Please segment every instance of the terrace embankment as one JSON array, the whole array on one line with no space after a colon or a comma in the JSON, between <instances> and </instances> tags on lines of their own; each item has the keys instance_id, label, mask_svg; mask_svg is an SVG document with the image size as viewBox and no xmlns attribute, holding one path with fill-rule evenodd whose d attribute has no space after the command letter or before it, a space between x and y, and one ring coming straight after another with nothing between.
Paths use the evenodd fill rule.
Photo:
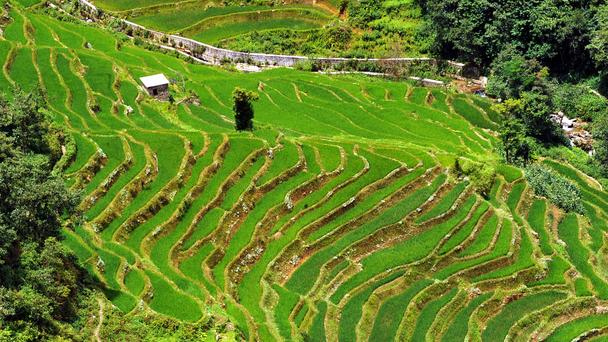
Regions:
<instances>
[{"instance_id":1,"label":"terrace embankment","mask_svg":"<svg viewBox=\"0 0 608 342\"><path fill-rule=\"evenodd\" d=\"M83 191L83 223L75 222L64 228L65 244L101 283L108 301L125 312L154 311L180 320L207 322L208 314L228 317L244 340L465 340L535 339L606 335L605 311L608 287L604 266L608 196L568 165L546 159L545 164L579 185L590 217L562 213L544 199L533 198L520 170L500 164L496 155L496 118L488 101L438 88L430 89L411 83L373 79L358 75L321 75L280 68L253 74L235 73L185 61L135 46L94 25L57 20L14 6L0 46L0 56L8 57L0 77L0 90L40 83L49 98L48 114L70 134L76 151L61 167L72 187ZM458 178L448 170L458 156L495 165L498 172L488 199L477 194L471 180ZM231 94L236 86L258 91L253 132L234 132ZM162 72L177 82L174 103L161 103L147 97L136 81L139 77ZM188 101L192 91L199 101Z\"/></svg>"}]
</instances>

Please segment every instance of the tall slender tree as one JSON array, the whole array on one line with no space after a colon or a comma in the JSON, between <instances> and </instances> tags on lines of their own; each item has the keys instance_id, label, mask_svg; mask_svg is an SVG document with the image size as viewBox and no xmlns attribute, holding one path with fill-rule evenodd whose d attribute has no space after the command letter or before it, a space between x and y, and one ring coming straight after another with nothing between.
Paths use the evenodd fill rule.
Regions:
<instances>
[{"instance_id":1,"label":"tall slender tree","mask_svg":"<svg viewBox=\"0 0 608 342\"><path fill-rule=\"evenodd\" d=\"M235 116L235 127L237 131L249 130L249 131L253 130L253 126L254 110L252 102L257 101L259 97L257 93L250 91L238 87L234 89L232 96L234 101L233 108Z\"/></svg>"}]
</instances>

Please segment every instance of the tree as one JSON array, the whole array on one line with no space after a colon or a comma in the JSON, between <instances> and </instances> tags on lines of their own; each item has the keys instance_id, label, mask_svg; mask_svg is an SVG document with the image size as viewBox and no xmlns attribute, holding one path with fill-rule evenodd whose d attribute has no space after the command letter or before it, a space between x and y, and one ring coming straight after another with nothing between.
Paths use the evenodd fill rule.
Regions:
<instances>
[{"instance_id":1,"label":"tree","mask_svg":"<svg viewBox=\"0 0 608 342\"><path fill-rule=\"evenodd\" d=\"M45 105L45 98L43 93L39 91L34 91L26 93L18 88L14 93L14 100L9 101L6 96L0 95L0 134L4 135L4 141L8 143L13 151L19 151L25 153L36 153L43 154L51 152L46 140L49 136L49 121L46 120L42 110ZM39 86L34 89L40 89Z\"/></svg>"},{"instance_id":2,"label":"tree","mask_svg":"<svg viewBox=\"0 0 608 342\"><path fill-rule=\"evenodd\" d=\"M488 198L496 177L496 170L486 163L473 161L463 157L459 157L455 159L452 171L459 177L468 177L475 188L480 194L486 198Z\"/></svg>"},{"instance_id":3,"label":"tree","mask_svg":"<svg viewBox=\"0 0 608 342\"><path fill-rule=\"evenodd\" d=\"M346 25L338 24L329 27L323 31L323 39L325 48L338 51L342 50L346 50L349 43L351 42L353 35L352 29Z\"/></svg>"},{"instance_id":4,"label":"tree","mask_svg":"<svg viewBox=\"0 0 608 342\"><path fill-rule=\"evenodd\" d=\"M0 96L0 275L0 339L17 340L46 340L57 333L58 323L72 318L84 272L78 267L74 256L67 252L58 240L63 219L73 215L80 200L79 196L68 189L60 176L52 172L61 152L56 152L63 133L51 125L45 114L44 96L40 93L25 94L17 89L10 101Z\"/></svg>"},{"instance_id":5,"label":"tree","mask_svg":"<svg viewBox=\"0 0 608 342\"><path fill-rule=\"evenodd\" d=\"M524 110L524 105L522 100L509 99L503 103L495 106L496 111L503 115L504 118L500 127L500 140L501 144L500 149L502 156L507 163L519 165L523 165L529 163L532 158L532 150L531 145L526 135L526 130L522 122L519 118Z\"/></svg>"},{"instance_id":6,"label":"tree","mask_svg":"<svg viewBox=\"0 0 608 342\"><path fill-rule=\"evenodd\" d=\"M565 138L562 130L557 123L551 120L551 115L554 111L554 105L552 101L552 96L548 95L541 91L532 91L522 93L521 98L523 109L517 113L516 117L522 121L525 127L526 135L535 138L539 141L546 144L560 144L565 143Z\"/></svg>"},{"instance_id":7,"label":"tree","mask_svg":"<svg viewBox=\"0 0 608 342\"><path fill-rule=\"evenodd\" d=\"M524 126L520 121L512 117L508 117L503 120L500 130L500 140L501 142L500 151L505 161L510 164L523 165L529 163L532 158L531 153L532 150L530 142L524 133Z\"/></svg>"},{"instance_id":8,"label":"tree","mask_svg":"<svg viewBox=\"0 0 608 342\"><path fill-rule=\"evenodd\" d=\"M530 1L508 0L497 1L479 0L417 0L423 11L426 21L425 34L433 39L432 53L446 59L455 59L474 63L484 68L490 66L492 61L511 44L527 59L535 59L557 73L564 74L574 71L581 73L590 73L594 67L587 46L590 42L590 34L594 27L595 1L564 1L542 0Z\"/></svg>"},{"instance_id":9,"label":"tree","mask_svg":"<svg viewBox=\"0 0 608 342\"><path fill-rule=\"evenodd\" d=\"M51 174L52 168L47 157L43 155L25 155L6 160L0 164L0 227L5 227L7 231L11 229L18 238L5 241L1 245L8 243L18 249L15 244L22 240L44 241L46 238L59 235L60 222L62 214L74 212L79 199L77 195L67 190L64 181L58 176ZM4 240L4 236L0 238Z\"/></svg>"},{"instance_id":10,"label":"tree","mask_svg":"<svg viewBox=\"0 0 608 342\"><path fill-rule=\"evenodd\" d=\"M537 81L541 67L537 62L525 59L522 55L517 52L513 46L510 46L499 54L492 64L492 68L487 87L487 93L492 96L504 99L514 98L518 98L522 92L531 90Z\"/></svg>"},{"instance_id":11,"label":"tree","mask_svg":"<svg viewBox=\"0 0 608 342\"><path fill-rule=\"evenodd\" d=\"M599 7L595 18L596 26L591 35L591 41L588 48L597 66L601 69L608 69L608 3Z\"/></svg>"},{"instance_id":12,"label":"tree","mask_svg":"<svg viewBox=\"0 0 608 342\"><path fill-rule=\"evenodd\" d=\"M233 110L235 114L235 127L237 131L248 130L253 130L253 125L254 111L252 103L253 101L257 101L259 97L257 93L250 91L238 87L234 89L232 96L234 101Z\"/></svg>"}]
</instances>

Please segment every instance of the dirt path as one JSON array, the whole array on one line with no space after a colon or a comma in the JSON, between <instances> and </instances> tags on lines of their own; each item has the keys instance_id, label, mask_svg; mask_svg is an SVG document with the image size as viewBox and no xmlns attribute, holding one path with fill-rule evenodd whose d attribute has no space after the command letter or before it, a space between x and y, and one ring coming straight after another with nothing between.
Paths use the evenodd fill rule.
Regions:
<instances>
[{"instance_id":1,"label":"dirt path","mask_svg":"<svg viewBox=\"0 0 608 342\"><path fill-rule=\"evenodd\" d=\"M98 315L99 319L98 324L95 329L94 331L94 335L95 339L97 342L101 342L100 334L101 326L102 328L104 314L103 307L104 307L102 299L98 299L99 309Z\"/></svg>"},{"instance_id":2,"label":"dirt path","mask_svg":"<svg viewBox=\"0 0 608 342\"><path fill-rule=\"evenodd\" d=\"M322 0L313 0L312 3L315 6L317 6L333 14L333 15L340 16L340 11L330 3L326 1Z\"/></svg>"},{"instance_id":3,"label":"dirt path","mask_svg":"<svg viewBox=\"0 0 608 342\"><path fill-rule=\"evenodd\" d=\"M338 8L337 8L327 0L305 0L302 2L291 1L287 3L296 4L296 3L300 4L309 5L321 8L323 10L336 16L340 16L340 12Z\"/></svg>"}]
</instances>

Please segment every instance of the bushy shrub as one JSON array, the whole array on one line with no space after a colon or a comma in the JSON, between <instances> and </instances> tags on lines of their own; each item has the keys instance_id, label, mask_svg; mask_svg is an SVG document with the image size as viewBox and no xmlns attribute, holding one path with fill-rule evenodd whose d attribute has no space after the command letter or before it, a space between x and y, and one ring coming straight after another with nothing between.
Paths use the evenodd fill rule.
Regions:
<instances>
[{"instance_id":1,"label":"bushy shrub","mask_svg":"<svg viewBox=\"0 0 608 342\"><path fill-rule=\"evenodd\" d=\"M494 61L486 90L489 95L499 98L505 99L518 98L522 92L531 90L534 85L538 80L537 76L541 68L539 64L532 60L528 60L518 52L512 45L500 53Z\"/></svg>"},{"instance_id":2,"label":"bushy shrub","mask_svg":"<svg viewBox=\"0 0 608 342\"><path fill-rule=\"evenodd\" d=\"M452 172L453 171L458 177L468 177L478 193L487 198L489 195L496 177L496 172L495 168L485 163L476 162L465 158L460 157L455 160Z\"/></svg>"},{"instance_id":3,"label":"bushy shrub","mask_svg":"<svg viewBox=\"0 0 608 342\"><path fill-rule=\"evenodd\" d=\"M608 106L608 100L595 94L585 85L560 84L560 85L556 87L554 94L554 101L556 109L563 112L569 117L577 117L587 121L591 121L604 115L606 115Z\"/></svg>"},{"instance_id":4,"label":"bushy shrub","mask_svg":"<svg viewBox=\"0 0 608 342\"><path fill-rule=\"evenodd\" d=\"M508 163L521 166L529 163L532 159L532 143L531 138L526 137L524 125L518 119L511 117L505 117L502 122L500 128L500 137L499 152L505 161ZM507 100L504 104L500 104L498 108L500 108L499 113L508 112L507 108L510 106L516 106L520 104L519 100Z\"/></svg>"},{"instance_id":5,"label":"bushy shrub","mask_svg":"<svg viewBox=\"0 0 608 342\"><path fill-rule=\"evenodd\" d=\"M309 60L302 60L304 61L297 62L294 66L294 67L296 70L307 71L313 71L313 62Z\"/></svg>"},{"instance_id":6,"label":"bushy shrub","mask_svg":"<svg viewBox=\"0 0 608 342\"><path fill-rule=\"evenodd\" d=\"M604 115L596 119L593 125L593 136L595 141L594 146L595 152L594 159L599 168L601 173L604 177L608 177L608 115Z\"/></svg>"},{"instance_id":7,"label":"bushy shrub","mask_svg":"<svg viewBox=\"0 0 608 342\"><path fill-rule=\"evenodd\" d=\"M574 212L583 214L585 210L582 204L580 189L574 184L562 176L539 164L533 164L525 169L525 174L529 183L536 195L548 198L555 205L568 212Z\"/></svg>"}]
</instances>

